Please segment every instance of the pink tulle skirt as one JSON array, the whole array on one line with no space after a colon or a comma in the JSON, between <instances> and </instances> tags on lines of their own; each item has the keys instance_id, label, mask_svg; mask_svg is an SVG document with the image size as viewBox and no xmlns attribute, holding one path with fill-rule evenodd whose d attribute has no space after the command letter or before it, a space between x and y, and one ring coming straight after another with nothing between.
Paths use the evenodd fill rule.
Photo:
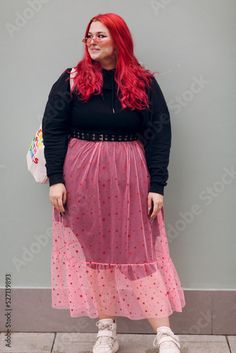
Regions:
<instances>
[{"instance_id":1,"label":"pink tulle skirt","mask_svg":"<svg viewBox=\"0 0 236 353\"><path fill-rule=\"evenodd\" d=\"M169 316L174 311L181 312L185 304L184 293L175 267L170 257L164 221L164 211L163 207L152 223L148 217L148 205L147 201L150 178L146 162L143 144L139 140L131 141L92 141L70 138L64 164L64 176L67 193L66 212L62 215L52 207L52 241L51 266L52 308L69 309L71 317L87 316L91 318L97 318L101 316L123 316L134 320L150 318L159 318Z\"/></svg>"}]
</instances>

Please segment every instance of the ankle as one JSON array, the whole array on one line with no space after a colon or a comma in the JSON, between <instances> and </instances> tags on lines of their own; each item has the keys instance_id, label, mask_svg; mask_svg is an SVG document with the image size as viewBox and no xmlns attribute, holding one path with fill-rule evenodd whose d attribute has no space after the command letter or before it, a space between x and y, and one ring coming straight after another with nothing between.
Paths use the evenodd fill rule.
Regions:
<instances>
[{"instance_id":1,"label":"ankle","mask_svg":"<svg viewBox=\"0 0 236 353\"><path fill-rule=\"evenodd\" d=\"M99 316L99 320L112 319L113 323L116 323L116 318L110 317L104 317L100 318Z\"/></svg>"}]
</instances>

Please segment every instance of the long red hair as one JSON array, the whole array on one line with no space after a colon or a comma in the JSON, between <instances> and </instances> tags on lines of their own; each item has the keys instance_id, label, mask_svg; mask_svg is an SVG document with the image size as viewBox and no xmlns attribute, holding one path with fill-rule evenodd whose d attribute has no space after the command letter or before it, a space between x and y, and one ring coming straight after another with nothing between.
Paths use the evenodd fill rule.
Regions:
<instances>
[{"instance_id":1,"label":"long red hair","mask_svg":"<svg viewBox=\"0 0 236 353\"><path fill-rule=\"evenodd\" d=\"M122 108L126 108L142 110L149 107L149 103L147 89L151 83L151 78L155 74L149 70L144 68L138 61L134 54L134 48L132 36L126 23L122 17L114 13L106 13L94 16L88 23L85 33L85 37L87 36L90 26L93 21L99 21L107 27L112 37L117 53L117 58L115 74L115 80L118 86L117 93L118 98L120 101ZM89 54L86 44L85 47L84 55L81 61L75 66L76 70L76 75L74 79L74 84L73 91L80 95L80 99L86 102L92 94L100 94L102 90L103 79L101 66L99 62L92 60Z\"/></svg>"}]
</instances>

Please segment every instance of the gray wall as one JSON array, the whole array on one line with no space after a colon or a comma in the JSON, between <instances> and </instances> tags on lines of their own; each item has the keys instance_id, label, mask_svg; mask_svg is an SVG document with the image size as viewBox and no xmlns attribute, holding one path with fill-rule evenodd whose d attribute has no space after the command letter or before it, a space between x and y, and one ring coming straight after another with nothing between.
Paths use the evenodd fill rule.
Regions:
<instances>
[{"instance_id":1,"label":"gray wall","mask_svg":"<svg viewBox=\"0 0 236 353\"><path fill-rule=\"evenodd\" d=\"M158 79L170 109L173 135L169 171L170 175L164 196L165 218L171 255L185 289L236 289L235 225L235 170L235 83L235 14L236 6L234 0L198 0L109 1L89 0L85 1L38 0L39 8L33 8L30 2L20 0L0 2L1 32L1 127L0 131L1 143L0 169L1 187L1 231L0 286L4 286L6 272L12 274L12 287L50 287L51 207L48 197L48 185L36 184L26 168L25 156L32 137L40 123L50 88L54 82L65 68L75 65L81 57L82 51L81 41L86 24L94 14L106 12L117 12L126 20L133 34L137 57L148 68L160 72Z\"/></svg>"}]
</instances>

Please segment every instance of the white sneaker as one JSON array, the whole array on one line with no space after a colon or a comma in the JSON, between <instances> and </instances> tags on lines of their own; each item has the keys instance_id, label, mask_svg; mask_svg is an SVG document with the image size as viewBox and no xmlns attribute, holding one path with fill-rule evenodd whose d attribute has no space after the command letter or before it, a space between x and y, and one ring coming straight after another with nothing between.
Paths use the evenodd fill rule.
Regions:
<instances>
[{"instance_id":1,"label":"white sneaker","mask_svg":"<svg viewBox=\"0 0 236 353\"><path fill-rule=\"evenodd\" d=\"M109 319L102 319L97 321L96 324L97 325L99 330L97 334L97 338L95 343L93 347L93 353L114 353L118 351L119 347L119 346L116 333L116 323L113 322L113 319L107 318Z\"/></svg>"},{"instance_id":2,"label":"white sneaker","mask_svg":"<svg viewBox=\"0 0 236 353\"><path fill-rule=\"evenodd\" d=\"M168 326L162 326L157 328L157 334L153 342L153 347L158 347L159 351L159 353L180 353L180 344L179 337L176 335L174 333Z\"/></svg>"}]
</instances>

